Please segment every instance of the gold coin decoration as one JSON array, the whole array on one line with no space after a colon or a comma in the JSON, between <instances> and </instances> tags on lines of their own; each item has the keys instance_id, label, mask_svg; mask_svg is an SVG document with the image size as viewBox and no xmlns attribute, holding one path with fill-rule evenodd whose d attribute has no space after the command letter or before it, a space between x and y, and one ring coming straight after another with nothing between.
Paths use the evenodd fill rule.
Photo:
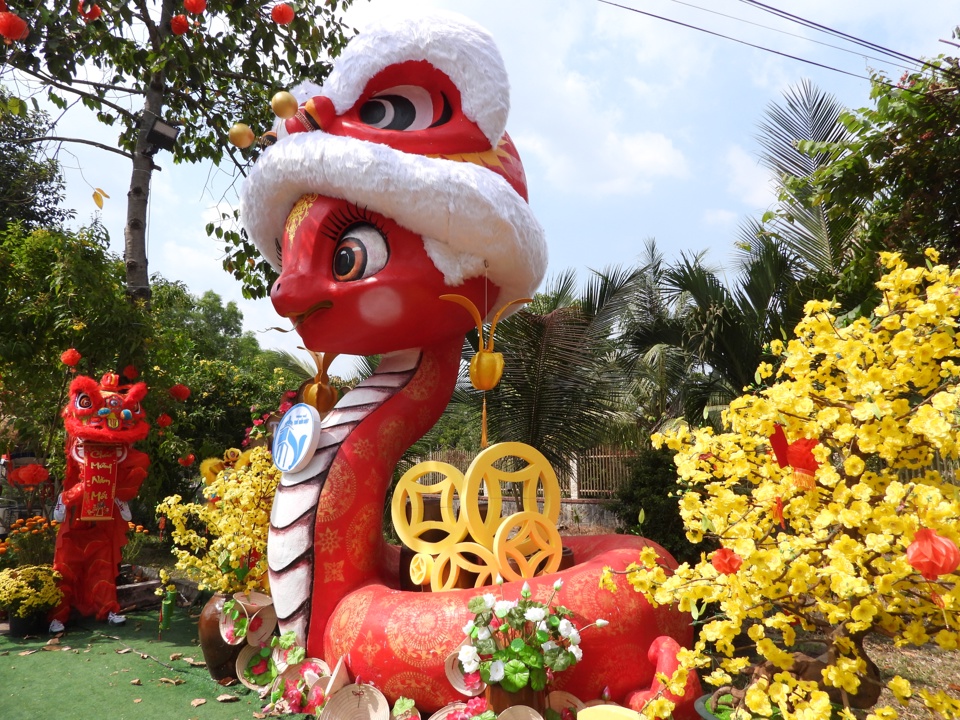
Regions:
<instances>
[{"instance_id":1,"label":"gold coin decoration","mask_svg":"<svg viewBox=\"0 0 960 720\"><path fill-rule=\"evenodd\" d=\"M418 585L430 580L431 590L440 590L463 586L462 574L475 576L474 587L490 584L497 574L506 579L530 578L539 573L556 571L562 557L562 545L556 526L560 511L560 487L555 473L546 458L534 448L521 442L497 443L479 453L464 474L451 464L432 461L418 464L402 477L393 496L391 510L394 525L402 542L417 554L411 563L411 579ZM509 496L521 498L519 512L501 519L504 491ZM427 495L439 500L440 520L424 518L424 508ZM424 478L438 475L442 478L435 485L421 482Z\"/></svg>"},{"instance_id":2,"label":"gold coin decoration","mask_svg":"<svg viewBox=\"0 0 960 720\"><path fill-rule=\"evenodd\" d=\"M562 557L562 541L554 523L549 523L546 517L536 512L521 512L509 516L497 531L494 541L494 549L501 576L507 581L520 580L532 577L538 574L555 572L559 567ZM537 548L532 552L528 549L532 546Z\"/></svg>"}]
</instances>

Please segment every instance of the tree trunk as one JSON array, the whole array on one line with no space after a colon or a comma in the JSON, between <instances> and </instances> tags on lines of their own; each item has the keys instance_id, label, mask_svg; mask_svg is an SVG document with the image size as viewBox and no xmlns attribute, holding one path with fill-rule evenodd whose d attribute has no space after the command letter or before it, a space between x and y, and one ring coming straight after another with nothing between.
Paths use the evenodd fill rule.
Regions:
<instances>
[{"instance_id":1,"label":"tree trunk","mask_svg":"<svg viewBox=\"0 0 960 720\"><path fill-rule=\"evenodd\" d=\"M149 301L151 294L146 247L147 216L152 172L155 167L152 156L153 150L147 141L144 129L147 120L154 116L160 119L165 97L165 78L163 70L151 74L146 91L136 149L134 155L130 186L128 193L127 221L124 230L124 258L126 270L126 283L128 296L133 300ZM175 7L174 0L163 0L157 30L160 38L169 35L169 22Z\"/></svg>"}]
</instances>

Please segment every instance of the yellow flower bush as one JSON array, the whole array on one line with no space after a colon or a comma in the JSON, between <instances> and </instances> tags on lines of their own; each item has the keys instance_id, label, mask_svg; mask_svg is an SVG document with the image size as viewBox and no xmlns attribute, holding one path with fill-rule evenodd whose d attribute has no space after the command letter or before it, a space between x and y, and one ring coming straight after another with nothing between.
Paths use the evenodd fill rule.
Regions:
<instances>
[{"instance_id":1,"label":"yellow flower bush","mask_svg":"<svg viewBox=\"0 0 960 720\"><path fill-rule=\"evenodd\" d=\"M879 691L879 675L863 651L862 639L870 632L885 635L901 646L932 643L953 651L960 641L960 577L957 570L926 579L909 563L905 552L919 530L928 528L955 544L960 543L960 489L931 468L935 458L958 458L960 375L960 270L934 264L937 256L929 250L927 267L908 267L896 253L881 256L887 272L878 284L884 298L872 315L844 323L832 314L834 304L810 301L791 341L771 345L782 361L772 385L734 401L724 414L724 433L684 428L654 438L655 445L671 447L685 491L679 505L690 541L711 537L722 547L693 566L685 563L671 575L658 565L655 553L645 553L627 572L632 586L653 604L672 604L705 620L693 652L680 658L685 669L705 668L707 683L726 686L740 673L749 674L741 711L767 717L777 707L784 718L829 718L831 701L849 706L840 713L849 718L852 699ZM815 467L808 489L789 466L781 467L770 442L780 425L791 444L806 441ZM900 703L919 702L944 717L960 717L960 702L943 693L912 692L909 681L897 676L886 683ZM816 632L828 646L815 673L801 669L797 635L800 630ZM733 647L746 633L762 660L758 672ZM895 708L874 708L868 719L896 718ZM757 376L773 374L767 366Z\"/></svg>"},{"instance_id":2,"label":"yellow flower bush","mask_svg":"<svg viewBox=\"0 0 960 720\"><path fill-rule=\"evenodd\" d=\"M0 571L0 609L18 617L25 618L35 613L45 613L60 603L63 597L58 585L61 575L49 565L25 565L14 568L10 568Z\"/></svg>"},{"instance_id":3,"label":"yellow flower bush","mask_svg":"<svg viewBox=\"0 0 960 720\"><path fill-rule=\"evenodd\" d=\"M261 447L250 451L249 463L237 468L229 468L219 473L214 481L204 488L205 503L184 502L180 495L168 497L158 505L157 512L170 520L178 568L197 580L200 588L230 594L243 591L268 591L266 545L273 498L280 476L267 449Z\"/></svg>"}]
</instances>

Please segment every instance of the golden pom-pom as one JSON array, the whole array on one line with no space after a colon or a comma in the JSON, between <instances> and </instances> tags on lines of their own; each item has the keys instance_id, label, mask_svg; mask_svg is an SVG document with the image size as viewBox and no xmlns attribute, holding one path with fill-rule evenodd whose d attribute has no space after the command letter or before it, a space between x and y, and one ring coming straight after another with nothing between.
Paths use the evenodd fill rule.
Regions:
<instances>
[{"instance_id":1,"label":"golden pom-pom","mask_svg":"<svg viewBox=\"0 0 960 720\"><path fill-rule=\"evenodd\" d=\"M243 123L237 123L231 127L228 135L230 143L239 148L244 149L252 145L256 138L253 132L249 126Z\"/></svg>"},{"instance_id":2,"label":"golden pom-pom","mask_svg":"<svg viewBox=\"0 0 960 720\"><path fill-rule=\"evenodd\" d=\"M299 105L295 97L289 91L280 91L274 95L271 101L271 107L276 116L282 119L288 119L294 116L298 110Z\"/></svg>"}]
</instances>

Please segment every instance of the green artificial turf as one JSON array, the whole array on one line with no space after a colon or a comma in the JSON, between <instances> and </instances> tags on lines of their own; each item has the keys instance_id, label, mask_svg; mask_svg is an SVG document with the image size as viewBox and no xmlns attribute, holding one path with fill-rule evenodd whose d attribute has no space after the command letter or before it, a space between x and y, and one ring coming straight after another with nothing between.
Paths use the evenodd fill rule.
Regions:
<instances>
[{"instance_id":1,"label":"green artificial turf","mask_svg":"<svg viewBox=\"0 0 960 720\"><path fill-rule=\"evenodd\" d=\"M55 644L48 644L49 636L19 639L0 633L0 717L4 720L31 720L54 717L58 720L250 720L263 704L257 695L240 684L224 687L215 682L204 667L191 666L186 657L202 663L202 652L196 643L197 633L196 619L178 608L170 628L158 638L158 613L154 611L128 613L126 625L115 627L90 620L72 624ZM216 700L221 695L236 696L238 701L226 703ZM199 698L207 701L197 706L190 704ZM179 653L182 658L170 660Z\"/></svg>"}]
</instances>

